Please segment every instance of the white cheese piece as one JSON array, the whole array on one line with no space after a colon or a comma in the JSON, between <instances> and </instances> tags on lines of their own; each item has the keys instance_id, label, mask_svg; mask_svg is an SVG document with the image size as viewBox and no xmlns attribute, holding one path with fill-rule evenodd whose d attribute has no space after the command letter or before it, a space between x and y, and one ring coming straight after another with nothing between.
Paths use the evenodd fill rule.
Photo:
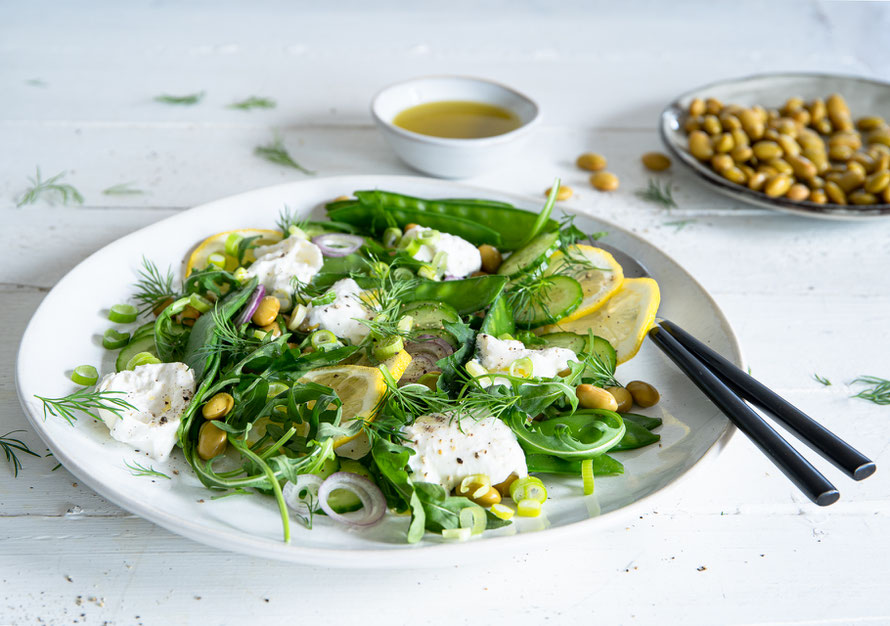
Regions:
<instances>
[{"instance_id":1,"label":"white cheese piece","mask_svg":"<svg viewBox=\"0 0 890 626\"><path fill-rule=\"evenodd\" d=\"M493 485L501 483L514 473L520 478L528 475L525 456L512 430L500 420L491 416L475 419L470 416L463 416L459 421L454 415L445 413L435 413L418 417L412 425L405 427L403 431L408 440L404 444L416 451L407 461L414 481L438 483L450 492L464 478L473 474L486 474Z\"/></svg>"},{"instance_id":2,"label":"white cheese piece","mask_svg":"<svg viewBox=\"0 0 890 626\"><path fill-rule=\"evenodd\" d=\"M538 378L552 378L562 371L568 368L569 361L580 361L574 351L565 348L555 347L540 349L527 349L522 342L517 340L500 340L491 335L480 333L476 339L476 352L482 366L491 373L499 372L508 373L511 364L516 360L528 357L532 363L532 376ZM492 384L507 384L507 380L495 378Z\"/></svg>"},{"instance_id":3,"label":"white cheese piece","mask_svg":"<svg viewBox=\"0 0 890 626\"><path fill-rule=\"evenodd\" d=\"M421 245L419 251L412 257L426 263L431 262L437 252L444 252L447 256L443 275L463 278L481 269L481 255L477 247L471 243L457 236L442 231L434 243ZM407 232L409 238L416 238L421 233L432 229L420 225Z\"/></svg>"},{"instance_id":4,"label":"white cheese piece","mask_svg":"<svg viewBox=\"0 0 890 626\"><path fill-rule=\"evenodd\" d=\"M256 277L260 284L264 285L269 294L276 292L293 293L291 278L296 277L300 282L307 283L322 269L323 257L319 248L313 243L297 236L291 236L275 244L267 246L258 246L254 251L256 259L245 272L248 278Z\"/></svg>"},{"instance_id":5,"label":"white cheese piece","mask_svg":"<svg viewBox=\"0 0 890 626\"><path fill-rule=\"evenodd\" d=\"M181 416L194 395L196 384L194 371L183 363L160 363L139 366L131 371L124 371L105 376L97 386L97 391L118 391L124 394L115 394L136 408L122 410L119 416L105 409L98 409L99 415L109 429L112 438L128 444L141 451L145 451L155 459L164 460L170 453L176 442Z\"/></svg>"},{"instance_id":6,"label":"white cheese piece","mask_svg":"<svg viewBox=\"0 0 890 626\"><path fill-rule=\"evenodd\" d=\"M336 298L331 304L318 306L310 306L306 322L307 328L328 330L332 332L339 338L346 338L354 345L360 343L370 331L369 327L356 320L361 319L370 320L373 316L373 312L366 307L359 296L362 290L353 278L346 278L335 282L326 293L336 293Z\"/></svg>"}]
</instances>

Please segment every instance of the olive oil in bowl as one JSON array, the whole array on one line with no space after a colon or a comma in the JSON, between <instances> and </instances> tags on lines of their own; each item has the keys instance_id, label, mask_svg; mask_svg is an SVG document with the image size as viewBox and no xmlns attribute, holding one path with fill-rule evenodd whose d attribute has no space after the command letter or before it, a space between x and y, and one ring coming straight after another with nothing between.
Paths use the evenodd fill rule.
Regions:
<instances>
[{"instance_id":1,"label":"olive oil in bowl","mask_svg":"<svg viewBox=\"0 0 890 626\"><path fill-rule=\"evenodd\" d=\"M391 124L398 127L419 134L436 137L458 139L474 139L498 136L515 130L522 125L520 118L512 111L496 105L472 101L436 101L409 107L396 115Z\"/></svg>"}]
</instances>

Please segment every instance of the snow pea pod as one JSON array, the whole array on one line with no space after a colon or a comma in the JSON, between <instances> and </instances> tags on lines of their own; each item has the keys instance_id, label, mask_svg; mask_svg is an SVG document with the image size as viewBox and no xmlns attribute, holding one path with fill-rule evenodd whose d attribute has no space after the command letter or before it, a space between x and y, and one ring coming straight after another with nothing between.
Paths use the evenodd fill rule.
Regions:
<instances>
[{"instance_id":1,"label":"snow pea pod","mask_svg":"<svg viewBox=\"0 0 890 626\"><path fill-rule=\"evenodd\" d=\"M627 430L619 414L611 411L603 410L592 410L542 421L529 423L520 412L514 412L504 420L515 433L520 444L527 453L535 453L548 455L570 460L593 458L610 450L621 440Z\"/></svg>"},{"instance_id":2,"label":"snow pea pod","mask_svg":"<svg viewBox=\"0 0 890 626\"><path fill-rule=\"evenodd\" d=\"M649 432L654 428L660 426L663 421L659 418L655 418L634 414L621 414L626 426L626 432L619 444L612 448L612 452L619 451L632 450L650 445L660 440L660 435Z\"/></svg>"},{"instance_id":3,"label":"snow pea pod","mask_svg":"<svg viewBox=\"0 0 890 626\"><path fill-rule=\"evenodd\" d=\"M552 202L548 203L541 215L522 210L506 203L485 200L461 199L429 200L378 190L373 191L356 191L355 195L363 206L383 208L388 211L399 210L425 214L437 214L451 218L464 220L471 223L488 225L497 231L501 240L500 244L489 241L472 242L478 244L489 243L503 250L515 250L522 246L530 237L546 230L555 230L559 227L556 221L549 218ZM443 228L447 232L461 236L459 233Z\"/></svg>"},{"instance_id":4,"label":"snow pea pod","mask_svg":"<svg viewBox=\"0 0 890 626\"><path fill-rule=\"evenodd\" d=\"M379 206L363 204L339 207L329 211L328 215L331 219L352 224L357 227L380 235L385 228L392 226L403 228L408 224L413 223L458 236L476 245L489 244L502 248L502 238L500 233L482 222L447 214L411 209L394 208L386 210Z\"/></svg>"},{"instance_id":5,"label":"snow pea pod","mask_svg":"<svg viewBox=\"0 0 890 626\"><path fill-rule=\"evenodd\" d=\"M507 281L507 277L496 275L487 275L451 281L424 281L411 293L404 298L404 302L423 301L443 302L451 306L463 315L483 309L493 302L502 291Z\"/></svg>"},{"instance_id":6,"label":"snow pea pod","mask_svg":"<svg viewBox=\"0 0 890 626\"><path fill-rule=\"evenodd\" d=\"M480 328L480 332L499 337L504 334L508 334L513 335L516 331L514 319L511 306L502 292L495 299L486 315Z\"/></svg>"},{"instance_id":7,"label":"snow pea pod","mask_svg":"<svg viewBox=\"0 0 890 626\"><path fill-rule=\"evenodd\" d=\"M577 476L581 475L581 460L566 460L552 456L540 454L528 454L526 458L527 466L530 473L556 474ZM593 458L593 467L594 475L599 476L619 475L624 473L624 467L622 463L607 454L603 454Z\"/></svg>"}]
</instances>

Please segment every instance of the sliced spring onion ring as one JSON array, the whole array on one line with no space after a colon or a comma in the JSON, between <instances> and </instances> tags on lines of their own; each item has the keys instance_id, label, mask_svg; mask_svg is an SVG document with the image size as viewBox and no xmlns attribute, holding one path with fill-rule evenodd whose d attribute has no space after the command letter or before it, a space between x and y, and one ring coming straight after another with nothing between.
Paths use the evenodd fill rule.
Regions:
<instances>
[{"instance_id":1,"label":"sliced spring onion ring","mask_svg":"<svg viewBox=\"0 0 890 626\"><path fill-rule=\"evenodd\" d=\"M310 304L313 306L325 306L333 303L336 299L337 295L335 292L331 291L331 292L326 293L319 297L311 300Z\"/></svg>"},{"instance_id":2,"label":"sliced spring onion ring","mask_svg":"<svg viewBox=\"0 0 890 626\"><path fill-rule=\"evenodd\" d=\"M364 239L360 236L341 233L326 233L312 238L312 242L317 246L325 257L343 257L357 251L364 243Z\"/></svg>"},{"instance_id":3,"label":"sliced spring onion ring","mask_svg":"<svg viewBox=\"0 0 890 626\"><path fill-rule=\"evenodd\" d=\"M509 375L522 378L531 378L533 374L533 363L530 357L523 357L512 362L509 368Z\"/></svg>"},{"instance_id":4,"label":"sliced spring onion ring","mask_svg":"<svg viewBox=\"0 0 890 626\"><path fill-rule=\"evenodd\" d=\"M474 359L469 361L465 364L465 368L468 374L475 379L477 383L484 388L489 387L492 383L488 370L481 365L477 360Z\"/></svg>"},{"instance_id":5,"label":"sliced spring onion ring","mask_svg":"<svg viewBox=\"0 0 890 626\"><path fill-rule=\"evenodd\" d=\"M448 257L448 253L442 250L438 250L435 254L432 260L431 265L439 271L444 271L447 266Z\"/></svg>"},{"instance_id":6,"label":"sliced spring onion ring","mask_svg":"<svg viewBox=\"0 0 890 626\"><path fill-rule=\"evenodd\" d=\"M93 365L81 365L76 367L75 367L71 375L71 380L78 385L89 386L96 384L98 380L98 371Z\"/></svg>"},{"instance_id":7,"label":"sliced spring onion ring","mask_svg":"<svg viewBox=\"0 0 890 626\"><path fill-rule=\"evenodd\" d=\"M276 381L269 384L269 388L267 398L271 399L290 389L288 385L281 382Z\"/></svg>"},{"instance_id":8,"label":"sliced spring onion ring","mask_svg":"<svg viewBox=\"0 0 890 626\"><path fill-rule=\"evenodd\" d=\"M319 490L323 482L322 478L314 474L300 474L295 482L287 482L282 489L282 495L288 507L295 511L300 515L307 516L310 512L310 506L313 510L318 510L319 506Z\"/></svg>"},{"instance_id":9,"label":"sliced spring onion ring","mask_svg":"<svg viewBox=\"0 0 890 626\"><path fill-rule=\"evenodd\" d=\"M513 509L501 503L497 503L490 507L490 511L497 517L502 520L508 520L512 518L515 514Z\"/></svg>"},{"instance_id":10,"label":"sliced spring onion ring","mask_svg":"<svg viewBox=\"0 0 890 626\"><path fill-rule=\"evenodd\" d=\"M235 279L239 281L239 283L243 283L247 281L248 277L246 268L242 267L239 267L234 270L233 275Z\"/></svg>"},{"instance_id":11,"label":"sliced spring onion ring","mask_svg":"<svg viewBox=\"0 0 890 626\"><path fill-rule=\"evenodd\" d=\"M594 480L593 463L593 459L583 459L581 462L581 470L583 486L583 491L584 495L593 495L595 486Z\"/></svg>"},{"instance_id":12,"label":"sliced spring onion ring","mask_svg":"<svg viewBox=\"0 0 890 626\"><path fill-rule=\"evenodd\" d=\"M503 333L497 337L497 339L503 341L510 340L514 340L514 337L509 333Z\"/></svg>"},{"instance_id":13,"label":"sliced spring onion ring","mask_svg":"<svg viewBox=\"0 0 890 626\"><path fill-rule=\"evenodd\" d=\"M406 234L400 241L398 247L410 256L416 255L420 250L422 246L421 242L415 237Z\"/></svg>"},{"instance_id":14,"label":"sliced spring onion ring","mask_svg":"<svg viewBox=\"0 0 890 626\"><path fill-rule=\"evenodd\" d=\"M403 315L399 320L397 324L397 329L402 332L409 332L413 329L414 320L412 316L408 315Z\"/></svg>"},{"instance_id":15,"label":"sliced spring onion ring","mask_svg":"<svg viewBox=\"0 0 890 626\"><path fill-rule=\"evenodd\" d=\"M407 268L401 267L393 270L392 276L395 281L403 281L412 279L414 277L414 273Z\"/></svg>"},{"instance_id":16,"label":"sliced spring onion ring","mask_svg":"<svg viewBox=\"0 0 890 626\"><path fill-rule=\"evenodd\" d=\"M436 269L432 265L424 264L417 271L417 275L423 278L430 280L438 280L438 275Z\"/></svg>"},{"instance_id":17,"label":"sliced spring onion ring","mask_svg":"<svg viewBox=\"0 0 890 626\"><path fill-rule=\"evenodd\" d=\"M339 342L335 334L329 330L317 330L310 335L310 343L314 348L319 349L324 345L329 344L335 344Z\"/></svg>"},{"instance_id":18,"label":"sliced spring onion ring","mask_svg":"<svg viewBox=\"0 0 890 626\"><path fill-rule=\"evenodd\" d=\"M295 225L288 226L288 236L292 236L306 240L310 240L309 236L304 230L299 227Z\"/></svg>"},{"instance_id":19,"label":"sliced spring onion ring","mask_svg":"<svg viewBox=\"0 0 890 626\"><path fill-rule=\"evenodd\" d=\"M138 316L138 311L135 306L128 304L117 304L112 306L109 312L108 317L109 320L116 323L130 323L135 322Z\"/></svg>"},{"instance_id":20,"label":"sliced spring onion ring","mask_svg":"<svg viewBox=\"0 0 890 626\"><path fill-rule=\"evenodd\" d=\"M518 502L517 509L517 515L524 517L538 517L540 514L542 505L539 501L531 499L523 499Z\"/></svg>"},{"instance_id":21,"label":"sliced spring onion ring","mask_svg":"<svg viewBox=\"0 0 890 626\"><path fill-rule=\"evenodd\" d=\"M128 362L125 369L131 371L140 366L152 364L157 364L162 362L155 355L149 352L139 352L132 357Z\"/></svg>"},{"instance_id":22,"label":"sliced spring onion ring","mask_svg":"<svg viewBox=\"0 0 890 626\"><path fill-rule=\"evenodd\" d=\"M189 304L201 313L205 313L209 311L212 307L212 303L207 299L198 294L191 294L189 298Z\"/></svg>"},{"instance_id":23,"label":"sliced spring onion ring","mask_svg":"<svg viewBox=\"0 0 890 626\"><path fill-rule=\"evenodd\" d=\"M540 502L546 501L547 497L547 491L545 486L539 478L531 476L518 479L511 483L509 490L511 498L517 503L523 500L534 500Z\"/></svg>"},{"instance_id":24,"label":"sliced spring onion ring","mask_svg":"<svg viewBox=\"0 0 890 626\"><path fill-rule=\"evenodd\" d=\"M225 255L221 253L212 253L207 259L208 263L218 269L225 269L227 260Z\"/></svg>"},{"instance_id":25,"label":"sliced spring onion ring","mask_svg":"<svg viewBox=\"0 0 890 626\"><path fill-rule=\"evenodd\" d=\"M468 476L461 480L457 490L458 494L473 498L479 498L488 493L491 487L490 477L485 474L474 474ZM475 484L476 488L471 492L470 491Z\"/></svg>"},{"instance_id":26,"label":"sliced spring onion ring","mask_svg":"<svg viewBox=\"0 0 890 626\"><path fill-rule=\"evenodd\" d=\"M401 337L397 335L392 335L376 342L373 352L374 358L378 361L384 361L399 353L404 347L404 343Z\"/></svg>"},{"instance_id":27,"label":"sliced spring onion ring","mask_svg":"<svg viewBox=\"0 0 890 626\"><path fill-rule=\"evenodd\" d=\"M466 541L471 537L472 531L468 528L452 528L450 529L442 529L442 537L449 540Z\"/></svg>"},{"instance_id":28,"label":"sliced spring onion ring","mask_svg":"<svg viewBox=\"0 0 890 626\"><path fill-rule=\"evenodd\" d=\"M382 241L385 247L390 248L396 247L401 239L403 234L400 228L394 227L389 227L383 232Z\"/></svg>"},{"instance_id":29,"label":"sliced spring onion ring","mask_svg":"<svg viewBox=\"0 0 890 626\"><path fill-rule=\"evenodd\" d=\"M467 506L460 510L459 519L461 528L469 528L472 535L479 535L484 531L487 525L487 520L485 510L479 506Z\"/></svg>"},{"instance_id":30,"label":"sliced spring onion ring","mask_svg":"<svg viewBox=\"0 0 890 626\"><path fill-rule=\"evenodd\" d=\"M102 343L104 348L110 350L118 349L124 347L129 342L130 334L126 332L122 332L112 328L108 328L104 333Z\"/></svg>"},{"instance_id":31,"label":"sliced spring onion ring","mask_svg":"<svg viewBox=\"0 0 890 626\"><path fill-rule=\"evenodd\" d=\"M238 258L238 249L244 237L236 233L230 233L226 239L224 247L226 254L233 257Z\"/></svg>"},{"instance_id":32,"label":"sliced spring onion ring","mask_svg":"<svg viewBox=\"0 0 890 626\"><path fill-rule=\"evenodd\" d=\"M308 315L308 308L302 304L298 304L294 309L288 322L287 328L292 331L296 331L299 326L303 323Z\"/></svg>"},{"instance_id":33,"label":"sliced spring onion ring","mask_svg":"<svg viewBox=\"0 0 890 626\"><path fill-rule=\"evenodd\" d=\"M386 500L380 488L370 480L357 474L341 471L333 474L324 480L318 492L319 505L326 514L333 519L348 525L357 526L370 526L379 522L384 516L386 509ZM340 514L333 510L327 501L332 492L338 489L342 489L353 493L362 503L362 508L352 512Z\"/></svg>"},{"instance_id":34,"label":"sliced spring onion ring","mask_svg":"<svg viewBox=\"0 0 890 626\"><path fill-rule=\"evenodd\" d=\"M430 245L434 244L438 240L440 236L440 232L436 230L430 229L417 233L416 238L422 245Z\"/></svg>"},{"instance_id":35,"label":"sliced spring onion ring","mask_svg":"<svg viewBox=\"0 0 890 626\"><path fill-rule=\"evenodd\" d=\"M376 261L371 264L370 269L372 275L379 278L384 278L389 272L390 266L385 263L381 261Z\"/></svg>"}]
</instances>

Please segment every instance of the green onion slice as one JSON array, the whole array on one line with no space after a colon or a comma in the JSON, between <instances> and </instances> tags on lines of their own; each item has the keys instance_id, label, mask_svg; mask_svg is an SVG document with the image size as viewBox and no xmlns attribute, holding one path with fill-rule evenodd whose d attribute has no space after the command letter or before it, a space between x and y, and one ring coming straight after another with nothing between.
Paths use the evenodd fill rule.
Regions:
<instances>
[{"instance_id":1,"label":"green onion slice","mask_svg":"<svg viewBox=\"0 0 890 626\"><path fill-rule=\"evenodd\" d=\"M382 238L383 245L387 248L392 248L397 246L403 235L401 229L394 227L389 227L384 232Z\"/></svg>"},{"instance_id":2,"label":"green onion slice","mask_svg":"<svg viewBox=\"0 0 890 626\"><path fill-rule=\"evenodd\" d=\"M418 238L412 237L408 235L404 235L400 241L399 248L412 257L420 251L422 245Z\"/></svg>"},{"instance_id":3,"label":"green onion slice","mask_svg":"<svg viewBox=\"0 0 890 626\"><path fill-rule=\"evenodd\" d=\"M286 391L291 388L289 386L281 382L276 381L269 384L269 388L267 396L269 399L273 398Z\"/></svg>"},{"instance_id":4,"label":"green onion slice","mask_svg":"<svg viewBox=\"0 0 890 626\"><path fill-rule=\"evenodd\" d=\"M398 354L404 347L404 343L401 337L397 335L392 335L377 342L374 348L373 353L374 358L378 361L384 361Z\"/></svg>"},{"instance_id":5,"label":"green onion slice","mask_svg":"<svg viewBox=\"0 0 890 626\"><path fill-rule=\"evenodd\" d=\"M98 380L98 371L93 365L81 365L76 367L75 367L71 375L71 380L78 385L89 386L96 384Z\"/></svg>"},{"instance_id":6,"label":"green onion slice","mask_svg":"<svg viewBox=\"0 0 890 626\"><path fill-rule=\"evenodd\" d=\"M317 298L312 300L311 303L312 306L323 306L331 304L336 300L337 294L334 292L329 292Z\"/></svg>"},{"instance_id":7,"label":"green onion slice","mask_svg":"<svg viewBox=\"0 0 890 626\"><path fill-rule=\"evenodd\" d=\"M594 482L593 459L583 459L581 462L581 469L584 495L592 495L594 492L595 483Z\"/></svg>"},{"instance_id":8,"label":"green onion slice","mask_svg":"<svg viewBox=\"0 0 890 626\"><path fill-rule=\"evenodd\" d=\"M102 343L104 348L110 350L118 349L124 347L129 342L130 334L127 332L121 332L109 327L104 333Z\"/></svg>"},{"instance_id":9,"label":"green onion slice","mask_svg":"<svg viewBox=\"0 0 890 626\"><path fill-rule=\"evenodd\" d=\"M328 330L317 330L310 335L310 343L314 348L318 349L327 344L335 344L339 342L335 334Z\"/></svg>"},{"instance_id":10,"label":"green onion slice","mask_svg":"<svg viewBox=\"0 0 890 626\"><path fill-rule=\"evenodd\" d=\"M226 265L226 255L219 253L214 253L209 256L207 260L209 264L219 269L225 269Z\"/></svg>"},{"instance_id":11,"label":"green onion slice","mask_svg":"<svg viewBox=\"0 0 890 626\"><path fill-rule=\"evenodd\" d=\"M226 239L224 249L225 247L225 254L238 258L238 250L243 237L236 233L230 233Z\"/></svg>"},{"instance_id":12,"label":"green onion slice","mask_svg":"<svg viewBox=\"0 0 890 626\"><path fill-rule=\"evenodd\" d=\"M128 362L126 366L126 370L133 370L137 367L144 365L155 364L161 363L161 361L153 354L149 352L141 352L134 355Z\"/></svg>"},{"instance_id":13,"label":"green onion slice","mask_svg":"<svg viewBox=\"0 0 890 626\"><path fill-rule=\"evenodd\" d=\"M442 536L446 539L460 541L465 541L470 538L472 531L468 528L447 528L442 530Z\"/></svg>"},{"instance_id":14,"label":"green onion slice","mask_svg":"<svg viewBox=\"0 0 890 626\"><path fill-rule=\"evenodd\" d=\"M425 264L417 270L417 275L423 278L431 280L437 280L437 274L436 270L433 266L428 264Z\"/></svg>"},{"instance_id":15,"label":"green onion slice","mask_svg":"<svg viewBox=\"0 0 890 626\"><path fill-rule=\"evenodd\" d=\"M484 509L478 506L467 506L460 510L459 519L461 528L469 528L471 531L471 535L476 535L480 534L485 530L487 523L486 515Z\"/></svg>"},{"instance_id":16,"label":"green onion slice","mask_svg":"<svg viewBox=\"0 0 890 626\"><path fill-rule=\"evenodd\" d=\"M514 502L520 503L524 500L534 500L541 503L547 500L547 491L542 481L536 477L531 476L515 480L510 486L510 495Z\"/></svg>"},{"instance_id":17,"label":"green onion slice","mask_svg":"<svg viewBox=\"0 0 890 626\"><path fill-rule=\"evenodd\" d=\"M128 304L117 304L112 306L109 312L108 317L109 320L116 323L130 323L135 322L138 316L138 311L135 306Z\"/></svg>"},{"instance_id":18,"label":"green onion slice","mask_svg":"<svg viewBox=\"0 0 890 626\"><path fill-rule=\"evenodd\" d=\"M205 313L209 311L212 307L212 303L207 299L198 294L191 294L189 300L190 305L201 313Z\"/></svg>"},{"instance_id":19,"label":"green onion slice","mask_svg":"<svg viewBox=\"0 0 890 626\"><path fill-rule=\"evenodd\" d=\"M523 499L518 502L517 509L518 516L529 517L536 517L540 515L542 505L539 501L532 499Z\"/></svg>"}]
</instances>

